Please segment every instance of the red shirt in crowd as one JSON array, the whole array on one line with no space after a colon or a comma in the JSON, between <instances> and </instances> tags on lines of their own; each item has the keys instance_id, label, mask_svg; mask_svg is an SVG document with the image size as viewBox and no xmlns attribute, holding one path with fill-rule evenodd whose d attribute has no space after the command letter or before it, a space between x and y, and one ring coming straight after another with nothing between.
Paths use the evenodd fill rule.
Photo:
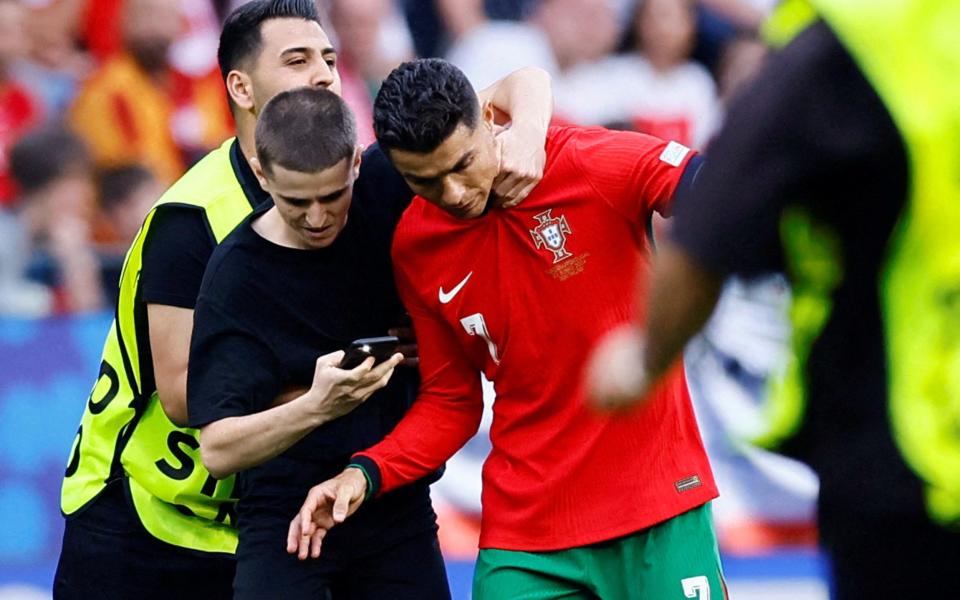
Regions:
<instances>
[{"instance_id":1,"label":"red shirt in crowd","mask_svg":"<svg viewBox=\"0 0 960 600\"><path fill-rule=\"evenodd\" d=\"M11 82L0 82L0 205L9 205L15 198L15 186L10 172L9 159L11 149L26 130L39 121L39 109L36 103L26 91L18 85Z\"/></svg>"},{"instance_id":2,"label":"red shirt in crowd","mask_svg":"<svg viewBox=\"0 0 960 600\"><path fill-rule=\"evenodd\" d=\"M647 274L650 255L644 228L652 212L668 213L671 199L692 152L681 146L637 133L555 126L548 135L546 171L540 184L520 206L507 210L494 209L474 220L459 220L417 196L397 227L393 248L396 282L418 336L422 385L417 401L391 435L362 454L378 464L383 492L409 483L438 468L478 430L482 408L480 371L495 383L496 396L491 434L492 450L483 468L481 547L533 551L570 548L622 536L656 524L707 502L718 494L697 427L681 364L642 408L620 415L599 414L586 405L582 382L587 354L604 333L634 318L638 273Z\"/></svg>"}]
</instances>

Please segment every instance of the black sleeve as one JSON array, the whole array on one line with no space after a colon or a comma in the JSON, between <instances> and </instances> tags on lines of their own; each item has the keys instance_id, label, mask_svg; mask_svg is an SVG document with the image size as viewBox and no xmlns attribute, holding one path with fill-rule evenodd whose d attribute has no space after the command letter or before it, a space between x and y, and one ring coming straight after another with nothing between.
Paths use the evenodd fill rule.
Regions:
<instances>
[{"instance_id":1,"label":"black sleeve","mask_svg":"<svg viewBox=\"0 0 960 600\"><path fill-rule=\"evenodd\" d=\"M266 409L279 394L282 386L282 375L271 350L261 335L250 327L233 311L227 310L207 297L206 289L196 303L189 361L187 398L189 425L196 428L224 418L252 414Z\"/></svg>"},{"instance_id":2,"label":"black sleeve","mask_svg":"<svg viewBox=\"0 0 960 600\"><path fill-rule=\"evenodd\" d=\"M830 202L858 202L860 185L876 167L875 156L880 145L875 132L890 130L891 120L871 87L834 34L822 21L809 28L781 52L771 57L754 82L738 96L723 127L711 146L695 184L681 192L676 204L672 239L708 270L720 276L735 274L751 276L784 268L778 226L784 206L799 203L831 211Z\"/></svg>"},{"instance_id":3,"label":"black sleeve","mask_svg":"<svg viewBox=\"0 0 960 600\"><path fill-rule=\"evenodd\" d=\"M198 209L174 206L159 207L145 242L140 280L142 301L148 304L159 304L192 309L196 303L205 268L216 244L206 224L202 211Z\"/></svg>"}]
</instances>

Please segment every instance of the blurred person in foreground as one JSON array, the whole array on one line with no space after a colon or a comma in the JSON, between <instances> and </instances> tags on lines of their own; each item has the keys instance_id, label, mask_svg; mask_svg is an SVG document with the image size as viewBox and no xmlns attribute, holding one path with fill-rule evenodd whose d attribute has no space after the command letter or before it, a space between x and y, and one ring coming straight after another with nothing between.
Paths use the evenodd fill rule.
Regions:
<instances>
[{"instance_id":1,"label":"blurred person in foreground","mask_svg":"<svg viewBox=\"0 0 960 600\"><path fill-rule=\"evenodd\" d=\"M18 60L26 56L29 49L29 40L25 32L27 21L27 10L20 0L0 0L0 206L10 205L16 196L15 187L9 169L9 154L14 143L28 130L41 121L42 109L34 96L14 76L14 68Z\"/></svg>"},{"instance_id":2,"label":"blurred person in foreground","mask_svg":"<svg viewBox=\"0 0 960 600\"><path fill-rule=\"evenodd\" d=\"M806 460L820 475L819 520L822 544L832 562L835 598L934 598L958 587L960 547L960 242L960 147L956 144L960 123L960 47L953 32L960 28L960 5L950 0L851 0L841 3L788 3L800 33L766 64L753 86L735 103L693 191L679 200L672 242L661 250L653 277L643 334L629 327L609 337L593 355L592 390L599 406L620 407L637 404L711 313L724 277L785 270L792 281L793 357L772 400L770 427L761 440Z\"/></svg>"},{"instance_id":3,"label":"blurred person in foreground","mask_svg":"<svg viewBox=\"0 0 960 600\"><path fill-rule=\"evenodd\" d=\"M169 61L170 47L181 32L183 15L178 0L126 0L122 6L124 51L111 57L92 74L82 87L70 112L70 123L90 144L98 165L107 167L139 161L149 167L165 185L172 183L197 159L230 135L230 116L220 83L212 78L193 78L172 67Z\"/></svg>"},{"instance_id":4,"label":"blurred person in foreground","mask_svg":"<svg viewBox=\"0 0 960 600\"><path fill-rule=\"evenodd\" d=\"M718 484L724 493L712 507L722 545L727 551L741 554L766 551L773 546L787 544L816 545L815 521L818 480L810 468L796 460L760 447L748 441L762 426L770 382L780 373L788 355L790 327L787 314L791 291L785 277L779 273L747 280L736 277L727 280L711 320L687 346L684 352L687 379L698 421ZM767 52L767 45L756 35L742 34L727 43L720 65L718 86L722 111L755 77Z\"/></svg>"},{"instance_id":5,"label":"blurred person in foreground","mask_svg":"<svg viewBox=\"0 0 960 600\"><path fill-rule=\"evenodd\" d=\"M372 180L364 170L381 168L373 161L362 164L353 115L342 98L327 90L304 88L279 93L264 106L256 129L257 156L250 161L256 175L275 202L254 210L213 252L195 307L188 387L189 424L199 429L202 461L217 478L237 472L239 531L235 599L341 597L379 599L450 598L428 487L437 474L372 503L345 528L325 540L323 560L300 562L279 543L310 486L342 471L352 454L387 436L415 397L419 381L415 369L394 370L405 356L398 352L375 367L373 357L354 367L340 366L350 340L382 336L400 323L404 313L390 274L391 235L410 198L401 177ZM273 400L289 387L305 390L289 402L275 406Z\"/></svg>"},{"instance_id":6,"label":"blurred person in foreground","mask_svg":"<svg viewBox=\"0 0 960 600\"><path fill-rule=\"evenodd\" d=\"M95 196L91 159L87 148L77 136L59 127L48 127L25 135L13 148L10 159L12 173L20 191L15 207L2 215L4 279L6 284L14 284L12 295L5 298L5 312L29 316L97 310L103 306L99 263L91 240L90 225ZM38 284L43 288L21 285L26 281ZM29 293L18 300L18 294Z\"/></svg>"},{"instance_id":7,"label":"blurred person in foreground","mask_svg":"<svg viewBox=\"0 0 960 600\"><path fill-rule=\"evenodd\" d=\"M724 596L724 585L708 504L718 493L699 437L680 363L650 405L621 419L593 414L582 400L581 379L584 352L604 333L631 317L633 279L622 276L645 268L650 254L644 227L654 211L669 213L674 192L691 181L701 160L685 146L636 133L572 127L550 128L547 140L547 172L527 200L509 211L490 206L490 192L499 168L492 108L479 103L465 75L447 61L428 59L403 64L384 81L375 104L375 131L388 157L418 195L400 220L392 245L396 284L418 336L422 385L415 404L386 440L354 456L350 468L311 489L287 542L302 558L319 556L318 542L368 499L395 490L434 471L477 432L483 408L480 373L496 386L491 453L484 466L482 528L472 597L480 599L592 596L623 599Z\"/></svg>"},{"instance_id":8,"label":"blurred person in foreground","mask_svg":"<svg viewBox=\"0 0 960 600\"><path fill-rule=\"evenodd\" d=\"M235 478L216 479L202 464L198 431L187 428L186 387L193 312L205 267L214 248L256 207L270 200L250 168L256 119L266 102L279 92L308 85L338 91L337 54L321 27L313 0L253 0L234 11L224 24L217 58L232 105L237 135L212 151L166 192L149 214L126 256L114 321L106 340L98 377L84 411L65 474L61 498L66 527L54 588L56 598L230 598L235 568L234 553L237 547ZM515 74L482 93L514 121L499 139L509 171L497 183L501 202L517 202L535 185L543 166L543 142L550 113L550 85L543 73L528 71ZM376 187L381 179L398 178L377 149L371 149L370 165L380 164L370 185Z\"/></svg>"}]
</instances>

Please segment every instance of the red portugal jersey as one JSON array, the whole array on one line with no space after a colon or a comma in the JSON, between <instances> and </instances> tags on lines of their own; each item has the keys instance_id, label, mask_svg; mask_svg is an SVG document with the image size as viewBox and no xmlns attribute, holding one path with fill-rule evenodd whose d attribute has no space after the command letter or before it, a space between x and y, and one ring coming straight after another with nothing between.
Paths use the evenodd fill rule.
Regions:
<instances>
[{"instance_id":1,"label":"red portugal jersey","mask_svg":"<svg viewBox=\"0 0 960 600\"><path fill-rule=\"evenodd\" d=\"M677 366L649 403L632 412L614 416L597 413L585 404L582 378L588 353L603 334L634 317L638 272L645 277L650 263L645 228L652 211L668 214L671 197L692 154L683 146L636 133L564 127L549 130L546 168L542 181L522 204L509 210L494 209L478 219L459 220L417 197L397 226L393 248L396 278L401 297L412 316L420 347L422 386L417 401L390 436L363 454L379 466L382 492L416 480L440 466L478 430L482 408L480 371L493 381L496 392L491 436L493 449L483 468L481 548L537 551L571 548L630 534L703 504L718 495L692 410L682 366Z\"/></svg>"}]
</instances>

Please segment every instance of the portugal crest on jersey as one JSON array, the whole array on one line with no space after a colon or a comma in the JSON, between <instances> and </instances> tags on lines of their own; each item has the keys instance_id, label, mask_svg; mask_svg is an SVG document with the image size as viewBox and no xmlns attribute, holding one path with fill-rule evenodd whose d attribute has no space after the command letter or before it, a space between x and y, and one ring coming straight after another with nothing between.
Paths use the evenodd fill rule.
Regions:
<instances>
[{"instance_id":1,"label":"portugal crest on jersey","mask_svg":"<svg viewBox=\"0 0 960 600\"><path fill-rule=\"evenodd\" d=\"M554 257L553 263L557 263L574 255L565 249L568 234L572 233L564 215L557 218L551 216L551 208L534 216L537 226L529 231L537 249L545 247L553 253Z\"/></svg>"}]
</instances>

